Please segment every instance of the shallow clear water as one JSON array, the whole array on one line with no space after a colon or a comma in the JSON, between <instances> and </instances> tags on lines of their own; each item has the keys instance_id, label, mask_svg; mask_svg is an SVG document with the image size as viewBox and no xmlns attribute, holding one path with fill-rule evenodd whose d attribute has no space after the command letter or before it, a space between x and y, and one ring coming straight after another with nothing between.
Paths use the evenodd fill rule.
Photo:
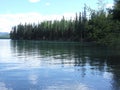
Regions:
<instances>
[{"instance_id":1,"label":"shallow clear water","mask_svg":"<svg viewBox=\"0 0 120 90\"><path fill-rule=\"evenodd\" d=\"M0 90L120 90L120 51L118 50L114 50L102 47L98 47L94 45L76 43L55 42L51 42L29 41L20 41L4 40L0 40Z\"/></svg>"}]
</instances>

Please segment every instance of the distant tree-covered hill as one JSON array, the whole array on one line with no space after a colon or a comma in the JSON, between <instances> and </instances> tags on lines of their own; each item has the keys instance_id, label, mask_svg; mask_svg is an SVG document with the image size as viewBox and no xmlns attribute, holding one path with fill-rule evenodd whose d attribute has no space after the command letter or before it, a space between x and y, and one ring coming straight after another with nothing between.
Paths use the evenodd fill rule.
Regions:
<instances>
[{"instance_id":1,"label":"distant tree-covered hill","mask_svg":"<svg viewBox=\"0 0 120 90\"><path fill-rule=\"evenodd\" d=\"M0 39L9 39L10 37L9 33L7 32L0 32Z\"/></svg>"}]
</instances>

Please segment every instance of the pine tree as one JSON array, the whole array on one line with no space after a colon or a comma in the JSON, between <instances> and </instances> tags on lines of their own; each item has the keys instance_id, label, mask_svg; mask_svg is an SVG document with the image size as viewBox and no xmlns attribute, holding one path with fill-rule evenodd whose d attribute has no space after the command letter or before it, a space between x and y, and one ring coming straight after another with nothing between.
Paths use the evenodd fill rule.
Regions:
<instances>
[{"instance_id":1,"label":"pine tree","mask_svg":"<svg viewBox=\"0 0 120 90\"><path fill-rule=\"evenodd\" d=\"M118 20L120 21L120 0L114 0L115 4L114 2L113 15L113 19Z\"/></svg>"}]
</instances>

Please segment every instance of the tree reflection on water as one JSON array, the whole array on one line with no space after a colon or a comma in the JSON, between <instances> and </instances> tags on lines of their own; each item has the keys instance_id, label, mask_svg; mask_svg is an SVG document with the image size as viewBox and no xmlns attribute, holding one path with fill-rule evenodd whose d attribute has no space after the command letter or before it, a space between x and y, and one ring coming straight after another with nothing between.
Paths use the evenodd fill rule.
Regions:
<instances>
[{"instance_id":1,"label":"tree reflection on water","mask_svg":"<svg viewBox=\"0 0 120 90\"><path fill-rule=\"evenodd\" d=\"M72 70L76 71L78 75L76 76L80 76L77 78L81 80L84 79L85 81L85 82L94 86L95 84L95 82L93 83L90 81L96 81L96 85L99 85L96 87L100 87L99 82L97 79L100 80L104 78L106 81L107 82L108 80L110 85L105 85L107 86L112 90L119 90L120 88L120 52L116 50L117 51L115 51L111 49L94 45L89 45L89 43L83 43L85 44L77 43L61 42L57 42L31 41L11 41L11 47L12 53L17 53L17 56L21 59L23 58L24 63L31 62L34 64L33 66L31 64L31 67L43 67L55 68L59 67L70 68L64 70L69 70L67 72L71 70ZM95 78L96 79L91 78L91 76ZM35 82L32 77L33 82L35 83ZM37 65L35 66L35 62L36 62ZM86 80L89 79L91 80ZM51 88L50 86L49 88Z\"/></svg>"}]
</instances>

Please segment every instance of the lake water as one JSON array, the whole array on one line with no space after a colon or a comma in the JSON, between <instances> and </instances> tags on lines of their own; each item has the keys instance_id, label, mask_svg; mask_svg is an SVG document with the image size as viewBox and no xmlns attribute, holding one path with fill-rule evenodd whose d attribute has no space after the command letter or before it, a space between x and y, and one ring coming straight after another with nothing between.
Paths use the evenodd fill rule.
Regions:
<instances>
[{"instance_id":1,"label":"lake water","mask_svg":"<svg viewBox=\"0 0 120 90\"><path fill-rule=\"evenodd\" d=\"M118 50L114 50L102 47L99 47L94 45L75 43L55 42L51 42L29 41L14 41L7 39L9 40L0 40L0 90L120 90L120 51Z\"/></svg>"}]
</instances>

